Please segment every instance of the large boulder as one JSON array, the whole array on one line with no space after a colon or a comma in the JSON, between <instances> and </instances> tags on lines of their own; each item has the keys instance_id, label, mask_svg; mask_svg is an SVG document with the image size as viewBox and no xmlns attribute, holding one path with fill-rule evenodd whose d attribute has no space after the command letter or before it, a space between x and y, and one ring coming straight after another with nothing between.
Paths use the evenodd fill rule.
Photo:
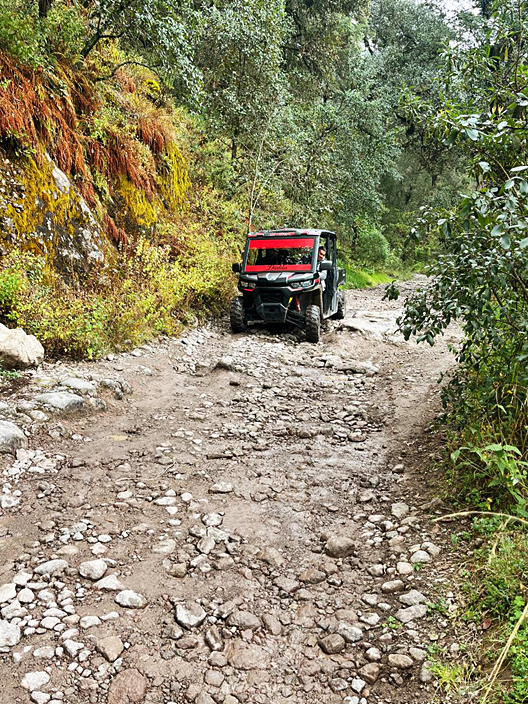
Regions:
<instances>
[{"instance_id":1,"label":"large boulder","mask_svg":"<svg viewBox=\"0 0 528 704\"><path fill-rule=\"evenodd\" d=\"M0 323L0 360L1 364L4 369L25 369L32 366L36 366L42 362L44 358L44 348L35 336L26 334L22 328L10 329Z\"/></svg>"}]
</instances>

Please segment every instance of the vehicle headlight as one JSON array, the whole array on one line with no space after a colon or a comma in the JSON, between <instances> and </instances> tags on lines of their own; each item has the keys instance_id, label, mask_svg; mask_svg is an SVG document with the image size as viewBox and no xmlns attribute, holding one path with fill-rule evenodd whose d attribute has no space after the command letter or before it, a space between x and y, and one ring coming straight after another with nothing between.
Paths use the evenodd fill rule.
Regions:
<instances>
[{"instance_id":1,"label":"vehicle headlight","mask_svg":"<svg viewBox=\"0 0 528 704\"><path fill-rule=\"evenodd\" d=\"M313 285L313 281L311 280L307 280L309 281L302 281L300 285L304 288L308 288L312 286Z\"/></svg>"},{"instance_id":2,"label":"vehicle headlight","mask_svg":"<svg viewBox=\"0 0 528 704\"><path fill-rule=\"evenodd\" d=\"M296 289L301 287L301 282L292 282L290 285L292 289Z\"/></svg>"},{"instance_id":3,"label":"vehicle headlight","mask_svg":"<svg viewBox=\"0 0 528 704\"><path fill-rule=\"evenodd\" d=\"M247 290L251 290L255 289L256 285L256 283L252 282L241 282L242 287Z\"/></svg>"}]
</instances>

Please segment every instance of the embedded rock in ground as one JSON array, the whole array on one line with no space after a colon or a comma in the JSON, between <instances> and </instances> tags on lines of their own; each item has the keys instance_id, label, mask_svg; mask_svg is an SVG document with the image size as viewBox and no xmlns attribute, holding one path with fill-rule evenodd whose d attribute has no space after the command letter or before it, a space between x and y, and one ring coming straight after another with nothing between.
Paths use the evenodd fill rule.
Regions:
<instances>
[{"instance_id":1,"label":"embedded rock in ground","mask_svg":"<svg viewBox=\"0 0 528 704\"><path fill-rule=\"evenodd\" d=\"M337 629L336 633L343 638L346 642L351 643L357 642L363 638L363 633L362 629L356 626L350 624L346 622L340 622Z\"/></svg>"},{"instance_id":2,"label":"embedded rock in ground","mask_svg":"<svg viewBox=\"0 0 528 704\"><path fill-rule=\"evenodd\" d=\"M406 503L398 502L391 505L391 512L394 517L400 520L404 518L409 512L409 507Z\"/></svg>"},{"instance_id":3,"label":"embedded rock in ground","mask_svg":"<svg viewBox=\"0 0 528 704\"><path fill-rule=\"evenodd\" d=\"M103 559L94 560L81 563L79 569L79 573L84 577L95 581L101 579L105 573L107 569L107 564Z\"/></svg>"},{"instance_id":4,"label":"embedded rock in ground","mask_svg":"<svg viewBox=\"0 0 528 704\"><path fill-rule=\"evenodd\" d=\"M62 574L68 566L68 561L60 559L54 559L38 565L34 568L34 572L39 575L45 575L54 576Z\"/></svg>"},{"instance_id":5,"label":"embedded rock in ground","mask_svg":"<svg viewBox=\"0 0 528 704\"><path fill-rule=\"evenodd\" d=\"M74 377L69 377L61 380L60 385L77 392L83 395L88 395L96 393L96 387L93 383L80 378Z\"/></svg>"},{"instance_id":6,"label":"embedded rock in ground","mask_svg":"<svg viewBox=\"0 0 528 704\"><path fill-rule=\"evenodd\" d=\"M260 619L248 611L241 611L235 610L229 617L227 621L229 626L236 627L242 630L250 629L253 630L261 627Z\"/></svg>"},{"instance_id":7,"label":"embedded rock in ground","mask_svg":"<svg viewBox=\"0 0 528 704\"><path fill-rule=\"evenodd\" d=\"M395 614L395 618L405 624L417 618L422 618L427 612L427 606L422 604L418 604L407 608L398 610Z\"/></svg>"},{"instance_id":8,"label":"embedded rock in ground","mask_svg":"<svg viewBox=\"0 0 528 704\"><path fill-rule=\"evenodd\" d=\"M319 640L319 644L322 650L327 654L336 654L344 650L345 646L345 641L343 637L336 633L327 636Z\"/></svg>"},{"instance_id":9,"label":"embedded rock in ground","mask_svg":"<svg viewBox=\"0 0 528 704\"><path fill-rule=\"evenodd\" d=\"M132 590L123 590L116 595L114 601L121 606L127 608L144 608L147 603L147 599L142 595L137 593Z\"/></svg>"},{"instance_id":10,"label":"embedded rock in ground","mask_svg":"<svg viewBox=\"0 0 528 704\"><path fill-rule=\"evenodd\" d=\"M200 605L194 602L187 602L184 604L177 604L175 611L175 618L179 625L189 630L201 624L206 619L206 613Z\"/></svg>"},{"instance_id":11,"label":"embedded rock in ground","mask_svg":"<svg viewBox=\"0 0 528 704\"><path fill-rule=\"evenodd\" d=\"M124 649L123 643L119 637L115 636L109 636L109 637L98 640L96 644L96 648L109 662L113 662L120 656Z\"/></svg>"},{"instance_id":12,"label":"embedded rock in ground","mask_svg":"<svg viewBox=\"0 0 528 704\"><path fill-rule=\"evenodd\" d=\"M3 369L25 369L32 366L36 366L42 362L44 358L44 349L41 343L32 335L27 335L22 328L10 329L0 323L0 362Z\"/></svg>"},{"instance_id":13,"label":"embedded rock in ground","mask_svg":"<svg viewBox=\"0 0 528 704\"><path fill-rule=\"evenodd\" d=\"M50 407L58 412L68 413L82 410L84 406L84 401L82 397L68 392L50 392L37 395L34 400L39 403Z\"/></svg>"},{"instance_id":14,"label":"embedded rock in ground","mask_svg":"<svg viewBox=\"0 0 528 704\"><path fill-rule=\"evenodd\" d=\"M226 650L226 654L229 664L236 669L243 670L261 669L266 671L270 666L270 654L258 645L245 643L239 639L235 639L229 643Z\"/></svg>"},{"instance_id":15,"label":"embedded rock in ground","mask_svg":"<svg viewBox=\"0 0 528 704\"><path fill-rule=\"evenodd\" d=\"M16 450L27 448L28 444L27 438L20 428L13 423L8 421L0 421L0 453L6 453L15 454Z\"/></svg>"},{"instance_id":16,"label":"embedded rock in ground","mask_svg":"<svg viewBox=\"0 0 528 704\"><path fill-rule=\"evenodd\" d=\"M16 587L14 583L8 583L0 586L0 604L10 601L16 597Z\"/></svg>"},{"instance_id":17,"label":"embedded rock in ground","mask_svg":"<svg viewBox=\"0 0 528 704\"><path fill-rule=\"evenodd\" d=\"M345 536L331 536L326 543L325 550L327 555L334 558L343 558L352 555L356 549L355 542L352 538Z\"/></svg>"},{"instance_id":18,"label":"embedded rock in ground","mask_svg":"<svg viewBox=\"0 0 528 704\"><path fill-rule=\"evenodd\" d=\"M21 632L19 626L4 620L0 620L0 647L10 647L14 646L18 644L21 638Z\"/></svg>"},{"instance_id":19,"label":"embedded rock in ground","mask_svg":"<svg viewBox=\"0 0 528 704\"><path fill-rule=\"evenodd\" d=\"M413 666L413 660L408 655L402 654L394 653L396 654L389 654L388 658L388 662L390 666L395 667L399 669L408 669Z\"/></svg>"},{"instance_id":20,"label":"embedded rock in ground","mask_svg":"<svg viewBox=\"0 0 528 704\"><path fill-rule=\"evenodd\" d=\"M364 679L367 683L371 684L375 683L378 678L381 669L380 665L373 662L369 662L358 670L358 673L362 679Z\"/></svg>"},{"instance_id":21,"label":"embedded rock in ground","mask_svg":"<svg viewBox=\"0 0 528 704\"><path fill-rule=\"evenodd\" d=\"M431 561L431 557L429 553L423 550L417 550L411 557L411 563L415 564L418 563L425 563Z\"/></svg>"},{"instance_id":22,"label":"embedded rock in ground","mask_svg":"<svg viewBox=\"0 0 528 704\"><path fill-rule=\"evenodd\" d=\"M43 671L38 671L36 672L30 672L25 675L21 682L22 687L30 691L37 690L41 687L45 685L50 681L50 677L48 673Z\"/></svg>"},{"instance_id":23,"label":"embedded rock in ground","mask_svg":"<svg viewBox=\"0 0 528 704\"><path fill-rule=\"evenodd\" d=\"M121 672L114 678L110 684L107 704L138 704L144 700L147 692L147 680L137 669L129 669Z\"/></svg>"},{"instance_id":24,"label":"embedded rock in ground","mask_svg":"<svg viewBox=\"0 0 528 704\"><path fill-rule=\"evenodd\" d=\"M417 590L413 589L407 593L400 596L399 599L404 605L409 606L414 606L418 604L427 602L427 598L420 592Z\"/></svg>"},{"instance_id":25,"label":"embedded rock in ground","mask_svg":"<svg viewBox=\"0 0 528 704\"><path fill-rule=\"evenodd\" d=\"M95 586L99 589L107 591L121 591L125 589L124 584L119 580L115 574L111 574L96 582Z\"/></svg>"}]
</instances>

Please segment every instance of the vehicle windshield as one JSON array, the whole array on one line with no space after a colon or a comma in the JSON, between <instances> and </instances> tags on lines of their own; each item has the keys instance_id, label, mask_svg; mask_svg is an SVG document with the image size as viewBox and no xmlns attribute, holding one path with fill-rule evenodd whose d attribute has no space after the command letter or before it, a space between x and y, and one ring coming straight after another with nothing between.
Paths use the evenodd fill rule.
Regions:
<instances>
[{"instance_id":1,"label":"vehicle windshield","mask_svg":"<svg viewBox=\"0 0 528 704\"><path fill-rule=\"evenodd\" d=\"M295 238L285 238L255 239L249 241L249 246L245 272L278 271L294 271L307 272L311 271L314 247L314 238L305 237Z\"/></svg>"}]
</instances>

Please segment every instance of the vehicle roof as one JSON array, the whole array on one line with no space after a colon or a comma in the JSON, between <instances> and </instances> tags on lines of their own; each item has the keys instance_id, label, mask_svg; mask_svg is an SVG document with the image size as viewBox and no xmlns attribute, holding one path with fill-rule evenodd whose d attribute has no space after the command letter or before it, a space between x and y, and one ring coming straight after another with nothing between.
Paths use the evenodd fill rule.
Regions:
<instances>
[{"instance_id":1,"label":"vehicle roof","mask_svg":"<svg viewBox=\"0 0 528 704\"><path fill-rule=\"evenodd\" d=\"M283 229L264 230L248 233L247 237L268 237L278 235L282 237L297 237L300 235L319 236L326 235L324 236L336 237L336 233L328 230L305 228L281 228Z\"/></svg>"}]
</instances>

